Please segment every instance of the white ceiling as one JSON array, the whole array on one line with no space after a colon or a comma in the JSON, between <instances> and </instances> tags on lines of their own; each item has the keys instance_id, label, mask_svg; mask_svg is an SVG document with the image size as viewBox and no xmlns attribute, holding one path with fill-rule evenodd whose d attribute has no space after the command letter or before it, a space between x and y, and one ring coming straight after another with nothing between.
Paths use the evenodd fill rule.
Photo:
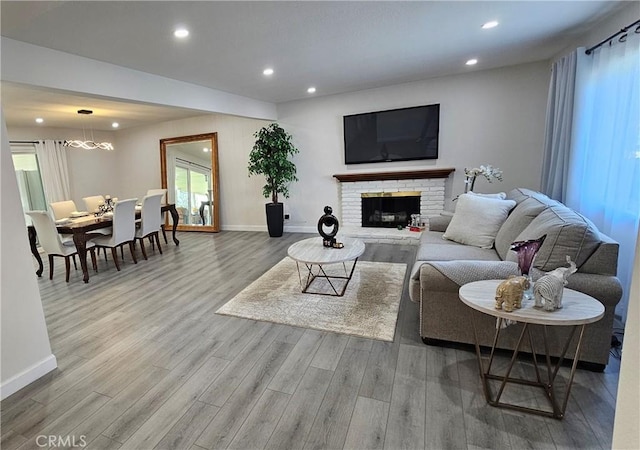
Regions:
<instances>
[{"instance_id":1,"label":"white ceiling","mask_svg":"<svg viewBox=\"0 0 640 450\"><path fill-rule=\"evenodd\" d=\"M1 88L3 110L8 127L29 127L36 126L35 118L40 117L46 121L41 126L60 128L82 128L100 130L114 130L111 123L118 122L120 130L141 125L197 116L205 113L193 110L136 103L125 103L97 97L90 98L86 96L48 89L40 89L2 81ZM76 112L80 109L87 109L93 111L92 116L81 116Z\"/></svg>"},{"instance_id":2,"label":"white ceiling","mask_svg":"<svg viewBox=\"0 0 640 450\"><path fill-rule=\"evenodd\" d=\"M1 35L17 40L261 100L277 103L309 97L305 89L315 85L317 96L360 90L474 70L480 70L547 59L559 52L594 23L624 6L624 2L604 1L412 1L371 2L291 1L287 2L133 1L86 2L78 1L39 2L2 0L1 4ZM20 99L25 92L12 85L7 99L2 84L3 104L8 124L23 121L18 112L22 107ZM55 98L38 91L35 96L24 95L31 109L41 96L43 106ZM190 36L182 42L173 37L173 31L178 24L190 29ZM481 25L488 20L499 20L500 26L490 30L482 30ZM267 78L261 73L265 67L273 67L275 74ZM470 58L478 58L478 65L471 67L463 65ZM28 117L25 104L24 115L32 126L34 117ZM197 113L179 109L179 115ZM57 99L58 104L67 100L64 96Z\"/></svg>"}]
</instances>

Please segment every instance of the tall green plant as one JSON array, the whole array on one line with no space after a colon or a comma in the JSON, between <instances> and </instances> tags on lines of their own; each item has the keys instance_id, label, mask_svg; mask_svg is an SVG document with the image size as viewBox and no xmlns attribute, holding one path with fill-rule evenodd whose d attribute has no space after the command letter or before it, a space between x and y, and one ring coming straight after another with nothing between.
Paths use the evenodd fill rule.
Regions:
<instances>
[{"instance_id":1,"label":"tall green plant","mask_svg":"<svg viewBox=\"0 0 640 450\"><path fill-rule=\"evenodd\" d=\"M265 198L271 197L273 203L278 203L278 195L282 194L287 199L289 195L288 186L290 182L299 180L296 176L296 166L289 158L300 151L291 142L292 136L276 123L272 123L253 134L257 139L250 154L248 169L250 176L262 174L266 179L266 183L263 188L263 194Z\"/></svg>"}]
</instances>

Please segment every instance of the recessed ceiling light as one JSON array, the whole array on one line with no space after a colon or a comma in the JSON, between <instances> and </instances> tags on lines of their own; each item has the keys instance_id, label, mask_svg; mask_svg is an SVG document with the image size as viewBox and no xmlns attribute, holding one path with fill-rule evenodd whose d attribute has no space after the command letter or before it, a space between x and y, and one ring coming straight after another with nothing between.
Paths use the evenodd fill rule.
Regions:
<instances>
[{"instance_id":1,"label":"recessed ceiling light","mask_svg":"<svg viewBox=\"0 0 640 450\"><path fill-rule=\"evenodd\" d=\"M495 27L499 25L499 22L494 20L495 21L490 21L485 23L482 25L482 29L490 29Z\"/></svg>"},{"instance_id":2,"label":"recessed ceiling light","mask_svg":"<svg viewBox=\"0 0 640 450\"><path fill-rule=\"evenodd\" d=\"M113 128L117 128L119 127L119 123L117 122L113 122L112 125Z\"/></svg>"},{"instance_id":3,"label":"recessed ceiling light","mask_svg":"<svg viewBox=\"0 0 640 450\"><path fill-rule=\"evenodd\" d=\"M209 149L205 147L204 149L203 147L203 152L209 152Z\"/></svg>"},{"instance_id":4,"label":"recessed ceiling light","mask_svg":"<svg viewBox=\"0 0 640 450\"><path fill-rule=\"evenodd\" d=\"M185 38L189 35L189 31L185 28L179 28L174 31L174 36L178 38Z\"/></svg>"},{"instance_id":5,"label":"recessed ceiling light","mask_svg":"<svg viewBox=\"0 0 640 450\"><path fill-rule=\"evenodd\" d=\"M469 65L473 65L477 64L478 60L476 59L470 59L464 64Z\"/></svg>"},{"instance_id":6,"label":"recessed ceiling light","mask_svg":"<svg viewBox=\"0 0 640 450\"><path fill-rule=\"evenodd\" d=\"M316 88L314 87L309 87L307 90L307 92L311 94L316 92Z\"/></svg>"},{"instance_id":7,"label":"recessed ceiling light","mask_svg":"<svg viewBox=\"0 0 640 450\"><path fill-rule=\"evenodd\" d=\"M274 71L272 68L267 68L263 70L263 73L266 77L267 76L273 75Z\"/></svg>"},{"instance_id":8,"label":"recessed ceiling light","mask_svg":"<svg viewBox=\"0 0 640 450\"><path fill-rule=\"evenodd\" d=\"M40 123L39 124L44 122L44 119L42 118L36 118L35 121L36 123Z\"/></svg>"}]
</instances>

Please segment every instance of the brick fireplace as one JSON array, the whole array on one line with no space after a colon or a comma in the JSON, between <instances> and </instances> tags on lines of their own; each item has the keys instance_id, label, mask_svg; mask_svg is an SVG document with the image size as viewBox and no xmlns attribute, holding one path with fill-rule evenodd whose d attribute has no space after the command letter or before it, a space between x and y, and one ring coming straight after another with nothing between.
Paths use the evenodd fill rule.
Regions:
<instances>
[{"instance_id":1,"label":"brick fireplace","mask_svg":"<svg viewBox=\"0 0 640 450\"><path fill-rule=\"evenodd\" d=\"M419 196L419 208L418 212L427 224L429 216L437 216L444 210L445 188L445 181L454 168L415 171L333 175L340 181L341 189L341 225L350 229L361 228L363 223L362 204L363 194L366 199L373 195L380 195L384 198L385 193L390 197L396 193L409 191L415 196ZM387 221L391 212L387 211Z\"/></svg>"}]
</instances>

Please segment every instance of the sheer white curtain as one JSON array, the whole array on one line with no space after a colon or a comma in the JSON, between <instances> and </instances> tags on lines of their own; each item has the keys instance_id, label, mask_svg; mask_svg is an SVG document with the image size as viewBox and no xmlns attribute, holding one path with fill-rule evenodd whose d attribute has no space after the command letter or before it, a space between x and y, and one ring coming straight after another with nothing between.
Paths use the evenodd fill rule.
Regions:
<instances>
[{"instance_id":1,"label":"sheer white curtain","mask_svg":"<svg viewBox=\"0 0 640 450\"><path fill-rule=\"evenodd\" d=\"M574 99L577 59L578 49L559 59L553 63L547 105L543 165L542 169L541 190L551 198L564 202L566 201L566 186L569 167L569 160L571 141L572 124L574 112Z\"/></svg>"},{"instance_id":2,"label":"sheer white curtain","mask_svg":"<svg viewBox=\"0 0 640 450\"><path fill-rule=\"evenodd\" d=\"M70 191L66 149L61 142L50 140L46 140L35 144L37 158L40 170L46 199L48 203L66 200L70 200Z\"/></svg>"},{"instance_id":3,"label":"sheer white curtain","mask_svg":"<svg viewBox=\"0 0 640 450\"><path fill-rule=\"evenodd\" d=\"M592 220L600 230L620 243L618 274L625 292L617 311L625 322L634 256L635 242L637 237L640 218L640 35L630 30L625 42L616 41L597 50L591 55L586 55L582 49L578 54L572 145L567 190L567 204L576 209Z\"/></svg>"}]
</instances>

